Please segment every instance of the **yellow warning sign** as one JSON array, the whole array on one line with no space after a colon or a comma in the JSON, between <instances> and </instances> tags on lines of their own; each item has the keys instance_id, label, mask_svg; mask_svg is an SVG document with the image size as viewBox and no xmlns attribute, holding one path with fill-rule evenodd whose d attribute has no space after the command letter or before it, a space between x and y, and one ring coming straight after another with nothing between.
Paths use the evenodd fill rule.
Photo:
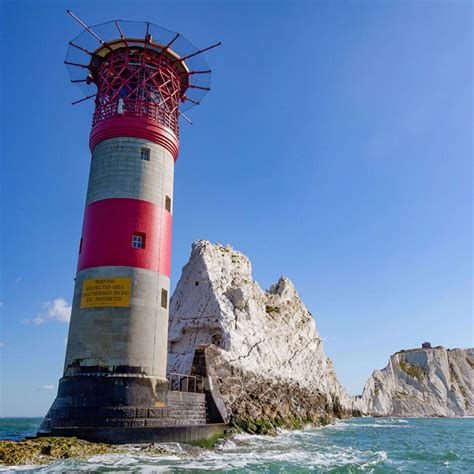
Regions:
<instances>
[{"instance_id":1,"label":"yellow warning sign","mask_svg":"<svg viewBox=\"0 0 474 474\"><path fill-rule=\"evenodd\" d=\"M131 278L102 278L100 279L90 279L84 280L82 289L81 302L80 308L107 307L127 307L130 305L131 289Z\"/></svg>"}]
</instances>

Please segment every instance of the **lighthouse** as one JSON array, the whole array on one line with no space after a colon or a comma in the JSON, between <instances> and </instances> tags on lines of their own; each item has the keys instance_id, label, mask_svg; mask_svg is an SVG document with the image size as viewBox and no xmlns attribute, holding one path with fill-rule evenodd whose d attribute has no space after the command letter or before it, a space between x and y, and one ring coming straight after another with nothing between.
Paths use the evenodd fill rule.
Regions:
<instances>
[{"instance_id":1,"label":"lighthouse","mask_svg":"<svg viewBox=\"0 0 474 474\"><path fill-rule=\"evenodd\" d=\"M58 394L40 429L40 434L81 435L85 429L91 430L144 427L152 410L163 410L168 406L167 351L174 170L179 148L179 118L190 121L184 113L191 106L198 105L209 88L210 72L202 53L218 45L198 50L180 35L147 22L128 22L116 20L90 27L73 13L67 11L83 28L82 33L70 42L66 63L73 82L85 90L85 97L75 102L94 100L95 104L89 141L90 167L82 230L78 246L78 260L63 377L59 381Z\"/></svg>"}]
</instances>

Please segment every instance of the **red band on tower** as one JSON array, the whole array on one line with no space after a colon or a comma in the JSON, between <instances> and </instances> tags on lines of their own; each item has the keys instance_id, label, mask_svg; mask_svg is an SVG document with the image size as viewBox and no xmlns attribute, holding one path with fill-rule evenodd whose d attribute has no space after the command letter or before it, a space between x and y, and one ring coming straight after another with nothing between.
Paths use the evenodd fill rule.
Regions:
<instances>
[{"instance_id":1,"label":"red band on tower","mask_svg":"<svg viewBox=\"0 0 474 474\"><path fill-rule=\"evenodd\" d=\"M95 146L102 141L112 138L125 137L131 137L145 139L162 146L168 150L176 161L178 154L179 145L177 136L167 127L159 123L150 118L130 116L111 116L111 117L97 123L91 130L89 145L92 153Z\"/></svg>"},{"instance_id":2,"label":"red band on tower","mask_svg":"<svg viewBox=\"0 0 474 474\"><path fill-rule=\"evenodd\" d=\"M88 268L102 266L125 266L143 268L159 272L169 277L170 273L170 262L172 217L170 213L156 204L141 200L124 198L113 198L94 202L87 206L85 212L81 248L78 265L78 271ZM143 248L133 248L132 243L134 235L142 236Z\"/></svg>"}]
</instances>

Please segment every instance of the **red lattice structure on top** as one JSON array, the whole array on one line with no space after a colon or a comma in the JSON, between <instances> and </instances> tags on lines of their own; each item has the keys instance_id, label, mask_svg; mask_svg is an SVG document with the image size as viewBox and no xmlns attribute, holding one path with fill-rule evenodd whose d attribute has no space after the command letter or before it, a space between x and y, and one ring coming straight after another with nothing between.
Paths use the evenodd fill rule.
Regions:
<instances>
[{"instance_id":1,"label":"red lattice structure on top","mask_svg":"<svg viewBox=\"0 0 474 474\"><path fill-rule=\"evenodd\" d=\"M103 139L121 136L131 136L153 140L169 149L176 158L178 149L179 116L185 117L182 111L199 104L210 87L210 70L201 54L221 43L199 50L178 34L146 22L122 22L118 20L89 27L72 13L68 11L84 28L83 32L71 41L66 60L72 82L79 84L88 95L76 103L95 97L95 110L93 117L90 144L92 148ZM96 86L97 92L89 95L91 86ZM107 41L102 38L112 37Z\"/></svg>"}]
</instances>

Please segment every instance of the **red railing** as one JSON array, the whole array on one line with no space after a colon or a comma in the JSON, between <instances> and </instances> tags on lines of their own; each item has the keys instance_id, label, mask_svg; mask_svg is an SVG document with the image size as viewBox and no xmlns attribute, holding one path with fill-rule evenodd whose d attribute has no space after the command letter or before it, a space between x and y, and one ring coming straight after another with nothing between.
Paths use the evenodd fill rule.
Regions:
<instances>
[{"instance_id":1,"label":"red railing","mask_svg":"<svg viewBox=\"0 0 474 474\"><path fill-rule=\"evenodd\" d=\"M95 81L97 85L96 108L93 119L93 127L98 123L108 118L118 116L139 117L170 128L177 136L178 130L179 101L184 92L181 88L181 74L178 69L178 65L164 54L149 48L130 47L126 46L112 51L104 57L95 74Z\"/></svg>"},{"instance_id":2,"label":"red railing","mask_svg":"<svg viewBox=\"0 0 474 474\"><path fill-rule=\"evenodd\" d=\"M93 127L99 122L111 117L120 116L131 116L144 118L165 126L169 128L178 136L179 131L177 114L171 111L164 105L142 100L130 99L117 99L111 102L96 104L96 108L93 117Z\"/></svg>"}]
</instances>

